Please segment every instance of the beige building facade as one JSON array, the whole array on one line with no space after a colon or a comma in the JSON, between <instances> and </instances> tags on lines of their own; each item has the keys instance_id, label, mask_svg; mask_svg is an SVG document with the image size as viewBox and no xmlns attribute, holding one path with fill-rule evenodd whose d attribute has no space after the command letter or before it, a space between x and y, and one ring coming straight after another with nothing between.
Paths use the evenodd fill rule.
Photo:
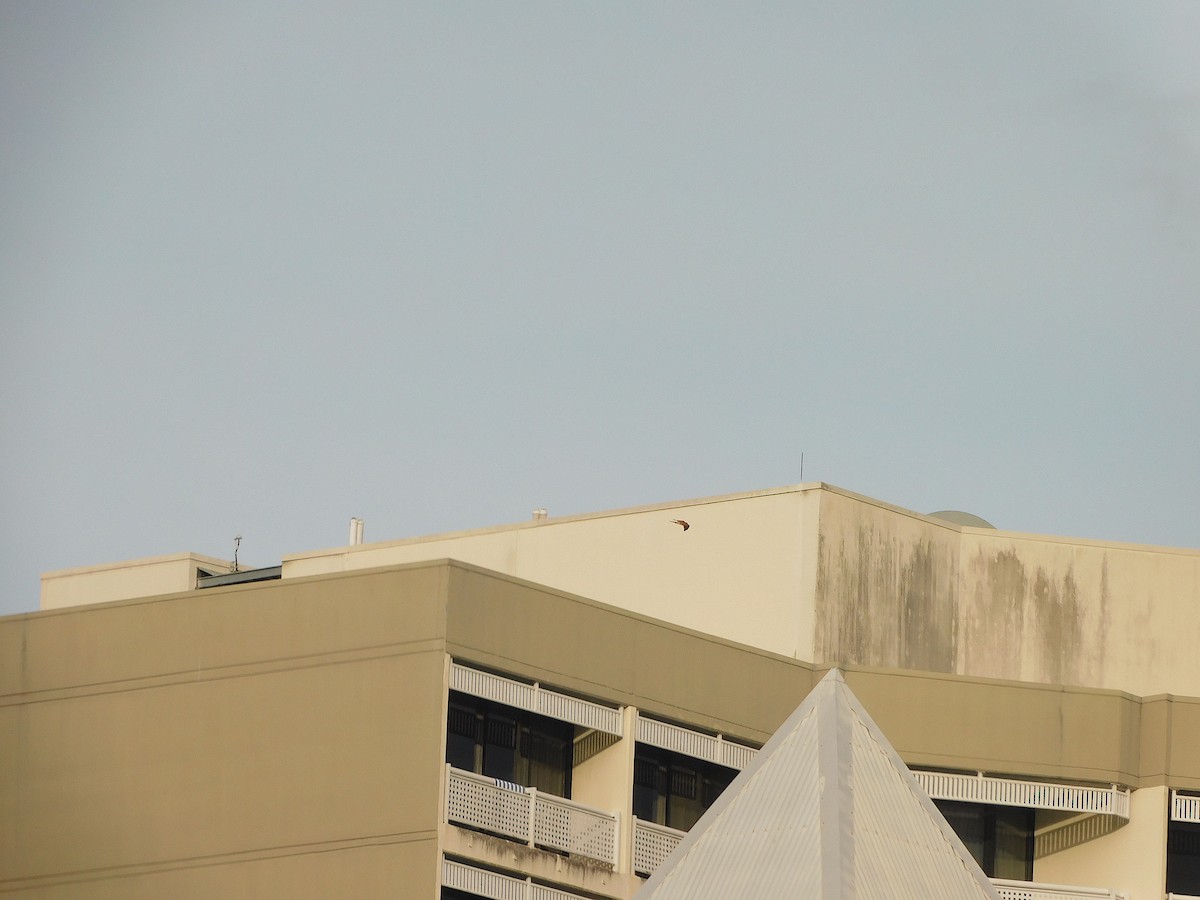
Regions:
<instances>
[{"instance_id":1,"label":"beige building facade","mask_svg":"<svg viewBox=\"0 0 1200 900\"><path fill-rule=\"evenodd\" d=\"M825 485L804 486L294 555L263 576L194 556L46 574L40 612L0 619L0 895L25 898L214 897L629 898L830 666L839 665L860 701L1008 899L1200 896L1200 552L1012 533L925 516ZM155 569L186 583L146 581Z\"/></svg>"}]
</instances>

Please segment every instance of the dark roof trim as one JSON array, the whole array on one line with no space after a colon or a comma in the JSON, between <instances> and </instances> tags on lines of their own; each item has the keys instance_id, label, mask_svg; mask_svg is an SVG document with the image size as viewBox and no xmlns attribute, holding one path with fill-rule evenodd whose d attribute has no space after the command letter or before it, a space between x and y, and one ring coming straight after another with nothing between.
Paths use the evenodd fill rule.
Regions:
<instances>
[{"instance_id":1,"label":"dark roof trim","mask_svg":"<svg viewBox=\"0 0 1200 900\"><path fill-rule=\"evenodd\" d=\"M249 583L280 579L282 574L282 565L213 575L198 574L204 570L198 570L197 589Z\"/></svg>"}]
</instances>

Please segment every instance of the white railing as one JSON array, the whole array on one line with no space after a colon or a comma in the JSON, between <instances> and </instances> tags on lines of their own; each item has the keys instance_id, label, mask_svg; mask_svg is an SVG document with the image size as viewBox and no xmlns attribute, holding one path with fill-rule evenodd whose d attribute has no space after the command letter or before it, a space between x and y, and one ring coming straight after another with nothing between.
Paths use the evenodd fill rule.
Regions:
<instances>
[{"instance_id":1,"label":"white railing","mask_svg":"<svg viewBox=\"0 0 1200 900\"><path fill-rule=\"evenodd\" d=\"M579 855L615 865L617 845L617 817L613 814L530 788L505 783L446 765L445 809L447 822L463 824L536 846Z\"/></svg>"},{"instance_id":2,"label":"white railing","mask_svg":"<svg viewBox=\"0 0 1200 900\"><path fill-rule=\"evenodd\" d=\"M633 868L636 874L651 875L674 850L682 840L686 832L634 818L634 835Z\"/></svg>"},{"instance_id":3,"label":"white railing","mask_svg":"<svg viewBox=\"0 0 1200 900\"><path fill-rule=\"evenodd\" d=\"M1166 900L1200 900L1200 896L1175 893L1166 893Z\"/></svg>"},{"instance_id":4,"label":"white railing","mask_svg":"<svg viewBox=\"0 0 1200 900\"><path fill-rule=\"evenodd\" d=\"M930 797L936 799L984 803L999 805L1111 815L1129 820L1129 791L1113 786L1104 788L1009 779L980 775L971 775L921 771L912 772Z\"/></svg>"},{"instance_id":5,"label":"white railing","mask_svg":"<svg viewBox=\"0 0 1200 900\"><path fill-rule=\"evenodd\" d=\"M1125 893L1108 889L1018 881L996 878L990 880L1003 900L1093 900L1093 898L1107 898L1107 900L1128 900Z\"/></svg>"},{"instance_id":6,"label":"white railing","mask_svg":"<svg viewBox=\"0 0 1200 900\"><path fill-rule=\"evenodd\" d=\"M544 715L584 727L599 730L619 737L623 735L622 718L620 709L565 695L543 688L537 683L529 684L478 670L456 663L451 664L450 689Z\"/></svg>"},{"instance_id":7,"label":"white railing","mask_svg":"<svg viewBox=\"0 0 1200 900\"><path fill-rule=\"evenodd\" d=\"M745 768L754 758L757 752L754 748L726 740L720 735L713 736L657 720L643 717L639 714L637 725L637 741L739 770Z\"/></svg>"},{"instance_id":8,"label":"white railing","mask_svg":"<svg viewBox=\"0 0 1200 900\"><path fill-rule=\"evenodd\" d=\"M1114 890L1029 882L992 878L992 883L1003 900L1090 900L1094 898L1107 898L1111 900L1126 900L1126 894ZM649 876L654 872L686 836L686 832L634 819L634 873ZM1191 900L1177 894L1178 900Z\"/></svg>"},{"instance_id":9,"label":"white railing","mask_svg":"<svg viewBox=\"0 0 1200 900\"><path fill-rule=\"evenodd\" d=\"M1200 823L1200 796L1181 795L1175 791L1171 791L1171 821Z\"/></svg>"},{"instance_id":10,"label":"white railing","mask_svg":"<svg viewBox=\"0 0 1200 900\"><path fill-rule=\"evenodd\" d=\"M579 895L535 883L529 878L522 879L479 868L448 859L443 859L442 885L493 900L587 900Z\"/></svg>"}]
</instances>

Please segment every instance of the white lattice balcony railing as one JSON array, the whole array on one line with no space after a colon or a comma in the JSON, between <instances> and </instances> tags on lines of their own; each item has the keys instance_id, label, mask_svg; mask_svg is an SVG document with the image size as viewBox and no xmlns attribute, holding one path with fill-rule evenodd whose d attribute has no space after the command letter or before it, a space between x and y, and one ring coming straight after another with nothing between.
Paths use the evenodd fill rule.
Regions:
<instances>
[{"instance_id":1,"label":"white lattice balcony railing","mask_svg":"<svg viewBox=\"0 0 1200 900\"><path fill-rule=\"evenodd\" d=\"M637 740L649 745L669 750L738 770L745 768L753 759L757 752L754 748L724 739L721 735L714 736L639 715L637 725Z\"/></svg>"},{"instance_id":2,"label":"white lattice balcony railing","mask_svg":"<svg viewBox=\"0 0 1200 900\"><path fill-rule=\"evenodd\" d=\"M1200 796L1182 795L1172 790L1171 795L1171 820L1181 822L1200 823Z\"/></svg>"},{"instance_id":3,"label":"white lattice balcony railing","mask_svg":"<svg viewBox=\"0 0 1200 900\"><path fill-rule=\"evenodd\" d=\"M634 873L649 876L654 872L686 836L686 832L634 819ZM992 882L1003 900L1093 900L1098 897L1110 900L1126 900L1126 894L1112 890L1072 886L1036 883L993 878ZM1190 900L1180 896L1178 900Z\"/></svg>"},{"instance_id":4,"label":"white lattice balcony railing","mask_svg":"<svg viewBox=\"0 0 1200 900\"><path fill-rule=\"evenodd\" d=\"M447 822L466 825L536 846L588 857L615 866L617 846L617 816L564 798L446 766L445 810Z\"/></svg>"},{"instance_id":5,"label":"white lattice balcony railing","mask_svg":"<svg viewBox=\"0 0 1200 900\"><path fill-rule=\"evenodd\" d=\"M634 817L634 828L633 870L636 874L651 875L674 850L686 835L686 832L650 822L640 820Z\"/></svg>"},{"instance_id":6,"label":"white lattice balcony railing","mask_svg":"<svg viewBox=\"0 0 1200 900\"><path fill-rule=\"evenodd\" d=\"M1002 900L1095 900L1095 898L1107 898L1107 900L1127 900L1127 894L1110 889L1039 883L993 878L991 880Z\"/></svg>"},{"instance_id":7,"label":"white lattice balcony railing","mask_svg":"<svg viewBox=\"0 0 1200 900\"><path fill-rule=\"evenodd\" d=\"M456 663L451 663L450 686L453 690L491 700L620 737L623 733L622 710L548 690L535 683L529 684L478 670Z\"/></svg>"},{"instance_id":8,"label":"white lattice balcony railing","mask_svg":"<svg viewBox=\"0 0 1200 900\"><path fill-rule=\"evenodd\" d=\"M582 896L535 883L529 878L522 879L479 868L448 859L443 859L442 885L493 900L588 900Z\"/></svg>"},{"instance_id":9,"label":"white lattice balcony railing","mask_svg":"<svg viewBox=\"0 0 1200 900\"><path fill-rule=\"evenodd\" d=\"M912 772L930 797L936 799L1110 815L1129 820L1129 791L1114 786L1103 788L1031 781L985 776L921 771Z\"/></svg>"}]
</instances>

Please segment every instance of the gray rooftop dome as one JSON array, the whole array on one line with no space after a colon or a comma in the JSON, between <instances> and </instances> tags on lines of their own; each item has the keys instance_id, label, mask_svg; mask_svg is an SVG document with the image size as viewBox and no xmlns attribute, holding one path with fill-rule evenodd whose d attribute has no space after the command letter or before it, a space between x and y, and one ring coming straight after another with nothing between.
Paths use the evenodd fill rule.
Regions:
<instances>
[{"instance_id":1,"label":"gray rooftop dome","mask_svg":"<svg viewBox=\"0 0 1200 900\"><path fill-rule=\"evenodd\" d=\"M994 525L982 518L969 512L957 510L941 510L927 514L931 517L938 518L962 526L995 529Z\"/></svg>"}]
</instances>

